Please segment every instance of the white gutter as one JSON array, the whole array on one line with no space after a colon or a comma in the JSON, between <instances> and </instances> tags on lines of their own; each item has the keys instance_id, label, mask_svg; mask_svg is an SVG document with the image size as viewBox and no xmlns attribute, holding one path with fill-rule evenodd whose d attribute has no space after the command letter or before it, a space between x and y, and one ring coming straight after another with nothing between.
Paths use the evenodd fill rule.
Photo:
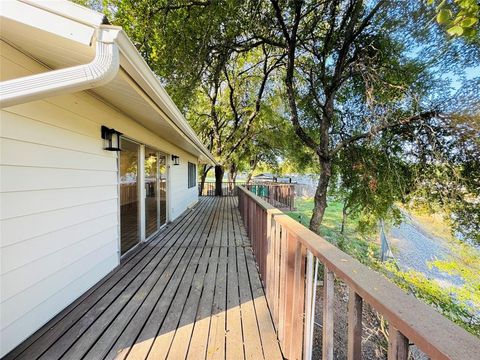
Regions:
<instances>
[{"instance_id":1,"label":"white gutter","mask_svg":"<svg viewBox=\"0 0 480 360\"><path fill-rule=\"evenodd\" d=\"M121 29L113 26L100 25L96 33L96 52L95 57L90 63L69 68L50 71L35 75L23 77L7 81L0 82L0 107L2 108L47 97L86 90L106 84L114 78L118 71L119 67L119 52L118 47L114 42Z\"/></svg>"}]
</instances>

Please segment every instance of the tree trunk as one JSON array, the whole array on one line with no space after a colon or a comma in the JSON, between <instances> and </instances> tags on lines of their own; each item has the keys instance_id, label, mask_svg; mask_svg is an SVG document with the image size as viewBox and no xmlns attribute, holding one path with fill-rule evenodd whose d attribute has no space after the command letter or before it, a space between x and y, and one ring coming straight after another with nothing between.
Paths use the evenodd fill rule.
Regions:
<instances>
[{"instance_id":1,"label":"tree trunk","mask_svg":"<svg viewBox=\"0 0 480 360\"><path fill-rule=\"evenodd\" d=\"M314 200L315 205L310 223L310 229L319 234L320 232L320 226L323 220L324 214L327 207L327 195L332 167L332 159L330 155L329 146L330 139L329 136L331 120L333 119L334 112L333 101L333 96L327 95L324 112L320 125L320 142L317 151L320 167L320 176L315 195Z\"/></svg>"},{"instance_id":2,"label":"tree trunk","mask_svg":"<svg viewBox=\"0 0 480 360\"><path fill-rule=\"evenodd\" d=\"M341 229L340 233L343 234L344 234L344 232L347 216L347 200L345 200L343 205L342 214L342 218Z\"/></svg>"},{"instance_id":3,"label":"tree trunk","mask_svg":"<svg viewBox=\"0 0 480 360\"><path fill-rule=\"evenodd\" d=\"M229 167L228 176L228 178L230 190L233 190L236 181L237 167L235 164L231 164Z\"/></svg>"},{"instance_id":4,"label":"tree trunk","mask_svg":"<svg viewBox=\"0 0 480 360\"><path fill-rule=\"evenodd\" d=\"M223 166L219 165L216 165L215 168L215 196L223 196L222 181L223 183L224 170Z\"/></svg>"},{"instance_id":5,"label":"tree trunk","mask_svg":"<svg viewBox=\"0 0 480 360\"><path fill-rule=\"evenodd\" d=\"M329 183L331 176L331 160L320 160L321 172L314 199L314 208L312 216L310 222L310 230L319 233L319 229L321 224L323 220L324 214L327 207L327 194Z\"/></svg>"},{"instance_id":6,"label":"tree trunk","mask_svg":"<svg viewBox=\"0 0 480 360\"><path fill-rule=\"evenodd\" d=\"M253 172L254 172L258 164L258 160L257 155L250 164L250 170L247 177L246 182L246 184L249 184L251 181L252 175L253 177Z\"/></svg>"},{"instance_id":7,"label":"tree trunk","mask_svg":"<svg viewBox=\"0 0 480 360\"><path fill-rule=\"evenodd\" d=\"M204 188L205 183L208 171L210 170L207 165L203 165L203 169L201 173L201 179L199 192L199 196L203 196L202 195Z\"/></svg>"}]
</instances>

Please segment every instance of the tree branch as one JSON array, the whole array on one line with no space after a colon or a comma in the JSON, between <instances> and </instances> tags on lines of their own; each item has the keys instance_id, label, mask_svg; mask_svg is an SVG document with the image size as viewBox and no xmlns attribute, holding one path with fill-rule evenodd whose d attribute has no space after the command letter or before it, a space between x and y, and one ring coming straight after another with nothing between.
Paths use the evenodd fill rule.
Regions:
<instances>
[{"instance_id":1,"label":"tree branch","mask_svg":"<svg viewBox=\"0 0 480 360\"><path fill-rule=\"evenodd\" d=\"M355 135L353 135L336 145L334 149L330 153L332 156L338 153L342 149L351 144L362 139L372 138L374 136L383 131L418 121L427 120L436 117L440 115L437 111L433 110L433 111L424 112L407 118L402 119L394 123L382 124L371 128L369 131Z\"/></svg>"}]
</instances>

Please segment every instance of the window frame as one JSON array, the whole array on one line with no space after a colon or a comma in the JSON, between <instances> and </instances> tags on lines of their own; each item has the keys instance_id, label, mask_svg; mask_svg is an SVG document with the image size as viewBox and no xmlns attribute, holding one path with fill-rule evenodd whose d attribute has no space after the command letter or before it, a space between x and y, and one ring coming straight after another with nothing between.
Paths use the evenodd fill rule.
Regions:
<instances>
[{"instance_id":1,"label":"window frame","mask_svg":"<svg viewBox=\"0 0 480 360\"><path fill-rule=\"evenodd\" d=\"M189 162L188 163L188 189L190 189L197 186L197 166L195 163Z\"/></svg>"}]
</instances>

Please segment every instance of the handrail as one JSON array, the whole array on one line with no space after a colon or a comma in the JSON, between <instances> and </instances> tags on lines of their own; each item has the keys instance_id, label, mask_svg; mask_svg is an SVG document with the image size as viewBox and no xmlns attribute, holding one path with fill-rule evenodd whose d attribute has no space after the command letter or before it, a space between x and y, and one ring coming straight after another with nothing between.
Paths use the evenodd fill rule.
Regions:
<instances>
[{"instance_id":1,"label":"handrail","mask_svg":"<svg viewBox=\"0 0 480 360\"><path fill-rule=\"evenodd\" d=\"M237 186L244 186L244 187L260 196L272 205L285 210L294 210L295 198L295 191L294 184L288 183L255 182L246 183L245 181L235 182L231 181L222 182L222 192L223 196L237 196ZM216 196L216 182L205 181L198 183L199 196Z\"/></svg>"},{"instance_id":2,"label":"handrail","mask_svg":"<svg viewBox=\"0 0 480 360\"><path fill-rule=\"evenodd\" d=\"M349 304L349 326L354 325L357 329L349 333L349 350L358 352L358 338L361 334L361 300L366 301L387 319L390 325L389 359L407 359L409 340L433 359L473 359L480 354L480 341L475 337L437 312L431 307L405 292L378 273L370 269L254 194L239 185L239 209L250 237L270 307L284 355L288 358L302 358L302 340L298 341L298 331L302 329L295 321L302 323L304 310L302 305L305 289L305 255L309 250L325 267L324 293L332 303L331 308L324 303L324 312L333 314L333 274L349 286L352 298ZM331 358L327 351L331 349L333 354L333 323L325 324L325 317L323 329L325 359Z\"/></svg>"},{"instance_id":3,"label":"handrail","mask_svg":"<svg viewBox=\"0 0 480 360\"><path fill-rule=\"evenodd\" d=\"M236 190L236 186L245 185L245 181L239 181L235 182L231 181L222 182L222 190L223 196L237 196ZM198 184L199 196L215 196L216 182L208 181L204 181L202 189L202 184L200 181Z\"/></svg>"}]
</instances>

